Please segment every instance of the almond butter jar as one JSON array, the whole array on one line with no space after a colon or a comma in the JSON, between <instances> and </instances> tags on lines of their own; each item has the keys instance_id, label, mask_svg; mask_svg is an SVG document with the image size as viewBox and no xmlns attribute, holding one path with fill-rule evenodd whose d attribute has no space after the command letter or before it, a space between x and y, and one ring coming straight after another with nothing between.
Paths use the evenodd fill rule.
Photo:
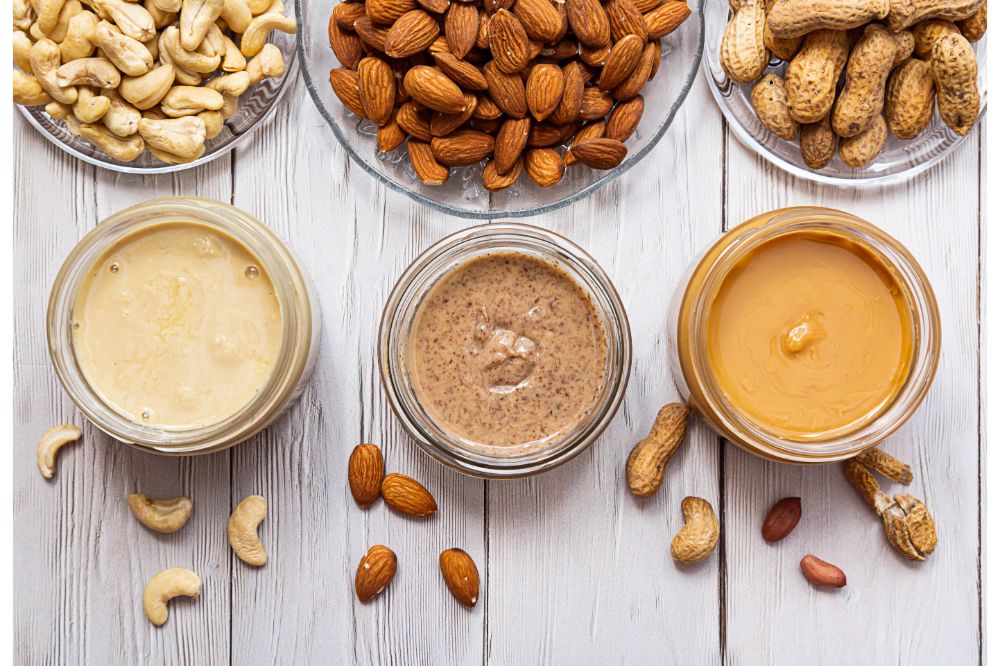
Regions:
<instances>
[{"instance_id":1,"label":"almond butter jar","mask_svg":"<svg viewBox=\"0 0 1000 666\"><path fill-rule=\"evenodd\" d=\"M381 379L389 404L408 433L427 454L460 472L487 478L512 478L544 472L572 458L593 443L617 412L628 381L631 357L631 335L624 307L609 277L585 251L559 235L525 224L489 224L468 229L447 237L425 250L401 275L387 301L380 326L378 348Z\"/></svg>"},{"instance_id":2,"label":"almond butter jar","mask_svg":"<svg viewBox=\"0 0 1000 666\"><path fill-rule=\"evenodd\" d=\"M895 239L868 222L838 210L798 206L762 214L725 233L692 266L673 298L669 327L673 376L683 397L725 438L747 451L777 461L808 464L833 462L849 458L887 438L914 413L929 389L938 364L941 332L937 303L928 279L912 255Z\"/></svg>"},{"instance_id":3,"label":"almond butter jar","mask_svg":"<svg viewBox=\"0 0 1000 666\"><path fill-rule=\"evenodd\" d=\"M145 202L117 213L99 223L70 253L54 281L47 312L47 333L51 360L62 386L85 416L111 437L144 450L170 455L212 453L250 438L278 417L299 397L313 370L319 345L320 311L311 284L286 245L258 220L227 204L202 198L170 197Z\"/></svg>"}]
</instances>

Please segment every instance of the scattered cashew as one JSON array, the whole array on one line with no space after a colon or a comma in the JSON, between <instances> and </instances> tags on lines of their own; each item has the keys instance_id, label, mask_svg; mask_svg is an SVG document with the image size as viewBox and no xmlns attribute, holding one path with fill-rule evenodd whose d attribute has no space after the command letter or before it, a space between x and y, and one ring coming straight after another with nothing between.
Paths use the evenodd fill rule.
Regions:
<instances>
[{"instance_id":1,"label":"scattered cashew","mask_svg":"<svg viewBox=\"0 0 1000 666\"><path fill-rule=\"evenodd\" d=\"M216 71L221 63L221 55L209 56L193 51L188 51L181 46L179 29L175 26L170 26L160 34L159 45L161 55L165 52L173 64L182 69L196 73L204 74Z\"/></svg>"},{"instance_id":2,"label":"scattered cashew","mask_svg":"<svg viewBox=\"0 0 1000 666\"><path fill-rule=\"evenodd\" d=\"M122 33L113 25L106 21L100 21L93 32L93 43L101 49L107 58L124 74L130 76L140 76L151 70L154 64L152 55L143 43Z\"/></svg>"},{"instance_id":3,"label":"scattered cashew","mask_svg":"<svg viewBox=\"0 0 1000 666\"><path fill-rule=\"evenodd\" d=\"M253 18L251 10L246 0L223 0L223 5L220 16L232 30L237 33L242 33L246 30Z\"/></svg>"},{"instance_id":4,"label":"scattered cashew","mask_svg":"<svg viewBox=\"0 0 1000 666\"><path fill-rule=\"evenodd\" d=\"M51 117L56 120L66 120L72 113L72 107L68 105L60 103L61 102L52 101L45 106L45 112Z\"/></svg>"},{"instance_id":5,"label":"scattered cashew","mask_svg":"<svg viewBox=\"0 0 1000 666\"><path fill-rule=\"evenodd\" d=\"M182 528L190 518L193 508L192 502L189 498L182 496L163 499L153 499L144 494L130 494L127 499L128 507L135 518L144 526L154 531L167 534L176 532Z\"/></svg>"},{"instance_id":6,"label":"scattered cashew","mask_svg":"<svg viewBox=\"0 0 1000 666\"><path fill-rule=\"evenodd\" d=\"M65 37L60 45L61 57L64 63L89 56L94 52L93 34L98 22L96 15L89 11L83 11L71 18Z\"/></svg>"},{"instance_id":7,"label":"scattered cashew","mask_svg":"<svg viewBox=\"0 0 1000 666\"><path fill-rule=\"evenodd\" d=\"M45 38L38 41L33 45L29 54L29 61L31 70L41 86L54 100L67 104L73 104L77 97L77 91L75 87L63 87L57 81L56 71L60 67L61 57L59 46L53 41Z\"/></svg>"},{"instance_id":8,"label":"scattered cashew","mask_svg":"<svg viewBox=\"0 0 1000 666\"><path fill-rule=\"evenodd\" d=\"M683 563L690 563L702 560L709 556L714 549L719 539L719 523L709 502L701 498L688 496L683 499L681 506L685 524L674 538L671 544L671 555L677 561Z\"/></svg>"},{"instance_id":9,"label":"scattered cashew","mask_svg":"<svg viewBox=\"0 0 1000 666\"><path fill-rule=\"evenodd\" d=\"M198 113L196 117L201 119L205 124L206 129L205 138L207 140L214 138L220 134L225 120L221 111L215 110L208 110Z\"/></svg>"},{"instance_id":10,"label":"scattered cashew","mask_svg":"<svg viewBox=\"0 0 1000 666\"><path fill-rule=\"evenodd\" d=\"M156 626L161 626L166 622L168 615L167 603L172 599L178 596L198 597L201 589L201 581L197 574L188 569L177 567L160 571L148 583L143 594L143 607L148 619Z\"/></svg>"},{"instance_id":11,"label":"scattered cashew","mask_svg":"<svg viewBox=\"0 0 1000 666\"><path fill-rule=\"evenodd\" d=\"M39 30L46 36L55 28L60 16L65 0L32 0L32 5L37 16L36 22Z\"/></svg>"},{"instance_id":12,"label":"scattered cashew","mask_svg":"<svg viewBox=\"0 0 1000 666\"><path fill-rule=\"evenodd\" d=\"M121 96L140 110L148 109L158 104L171 87L175 78L175 71L173 65L165 64L156 67L146 74L139 77L123 77L118 90Z\"/></svg>"},{"instance_id":13,"label":"scattered cashew","mask_svg":"<svg viewBox=\"0 0 1000 666\"><path fill-rule=\"evenodd\" d=\"M265 78L281 76L285 70L285 65L283 56L280 50L272 44L268 43L262 49L247 65L246 71L249 75L251 85L255 85Z\"/></svg>"},{"instance_id":14,"label":"scattered cashew","mask_svg":"<svg viewBox=\"0 0 1000 666\"><path fill-rule=\"evenodd\" d=\"M89 2L102 18L110 18L119 28L121 32L139 41L144 42L154 37L156 33L155 21L152 16L143 6L121 0L89 0Z\"/></svg>"},{"instance_id":15,"label":"scattered cashew","mask_svg":"<svg viewBox=\"0 0 1000 666\"><path fill-rule=\"evenodd\" d=\"M179 25L180 29L180 39L182 47L190 52L196 50L204 38L210 27L219 17L222 9L223 0L182 0Z\"/></svg>"},{"instance_id":16,"label":"scattered cashew","mask_svg":"<svg viewBox=\"0 0 1000 666\"><path fill-rule=\"evenodd\" d=\"M250 84L250 77L247 72L243 71L217 77L208 81L204 86L224 94L235 95L237 96L246 91Z\"/></svg>"},{"instance_id":17,"label":"scattered cashew","mask_svg":"<svg viewBox=\"0 0 1000 666\"><path fill-rule=\"evenodd\" d=\"M240 46L242 54L247 57L252 57L258 54L264 46L271 31L276 29L289 34L294 34L297 29L297 23L294 18L278 13L269 12L255 17L242 35Z\"/></svg>"},{"instance_id":18,"label":"scattered cashew","mask_svg":"<svg viewBox=\"0 0 1000 666\"><path fill-rule=\"evenodd\" d=\"M43 477L49 479L53 477L56 465L56 458L61 448L67 444L78 441L81 436L81 431L76 425L57 425L44 433L37 446L37 466Z\"/></svg>"},{"instance_id":19,"label":"scattered cashew","mask_svg":"<svg viewBox=\"0 0 1000 666\"><path fill-rule=\"evenodd\" d=\"M78 90L78 98L73 107L73 113L82 123L95 123L102 119L106 114L110 108L111 103L109 98L105 96L96 94L90 87L80 87Z\"/></svg>"},{"instance_id":20,"label":"scattered cashew","mask_svg":"<svg viewBox=\"0 0 1000 666\"><path fill-rule=\"evenodd\" d=\"M18 30L13 30L12 37L13 61L15 66L19 68L28 74L32 74L29 60L29 56L33 40L25 33Z\"/></svg>"},{"instance_id":21,"label":"scattered cashew","mask_svg":"<svg viewBox=\"0 0 1000 666\"><path fill-rule=\"evenodd\" d=\"M140 136L120 137L114 134L103 125L83 123L79 129L79 135L110 156L121 161L127 162L132 161L140 156L145 148L144 142Z\"/></svg>"},{"instance_id":22,"label":"scattered cashew","mask_svg":"<svg viewBox=\"0 0 1000 666\"><path fill-rule=\"evenodd\" d=\"M256 495L251 495L242 500L234 510L228 522L228 536L230 544L235 554L245 563L255 566L263 566L267 560L267 555L256 531L259 524L263 521L267 514L267 506L266 501L263 497Z\"/></svg>"},{"instance_id":23,"label":"scattered cashew","mask_svg":"<svg viewBox=\"0 0 1000 666\"><path fill-rule=\"evenodd\" d=\"M218 110L222 108L224 101L220 92L207 87L186 86L182 85L172 87L160 102L161 109L168 117L176 118L195 115L204 110Z\"/></svg>"},{"instance_id":24,"label":"scattered cashew","mask_svg":"<svg viewBox=\"0 0 1000 666\"><path fill-rule=\"evenodd\" d=\"M30 74L14 68L13 73L13 101L18 104L29 106L34 106L45 105L51 102L52 98L42 87L37 79Z\"/></svg>"},{"instance_id":25,"label":"scattered cashew","mask_svg":"<svg viewBox=\"0 0 1000 666\"><path fill-rule=\"evenodd\" d=\"M110 99L110 108L101 121L111 132L120 137L128 137L138 132L138 123L142 116L136 108L121 98L116 91L108 91L103 94Z\"/></svg>"},{"instance_id":26,"label":"scattered cashew","mask_svg":"<svg viewBox=\"0 0 1000 666\"><path fill-rule=\"evenodd\" d=\"M74 60L59 67L56 71L56 82L59 86L64 87L79 85L86 85L101 88L117 88L121 81L121 73L108 59L100 57L93 57Z\"/></svg>"}]
</instances>

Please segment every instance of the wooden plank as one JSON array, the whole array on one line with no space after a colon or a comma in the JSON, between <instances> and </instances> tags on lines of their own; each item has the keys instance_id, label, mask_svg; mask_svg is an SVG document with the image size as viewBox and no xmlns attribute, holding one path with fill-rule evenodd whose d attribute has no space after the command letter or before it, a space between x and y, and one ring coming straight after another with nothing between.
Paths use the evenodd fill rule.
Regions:
<instances>
[{"instance_id":1,"label":"wooden plank","mask_svg":"<svg viewBox=\"0 0 1000 666\"><path fill-rule=\"evenodd\" d=\"M640 501L629 493L624 476L624 463L633 444L646 435L661 404L679 399L670 374L667 344L667 313L672 291L691 257L720 232L722 215L721 119L703 119L703 107L713 102L700 78L673 126L650 155L627 175L583 202L548 217L529 220L567 236L589 250L611 276L625 302L631 322L634 355L630 385L619 415L592 448L562 468L533 479L489 483L489 661L497 663L710 663L718 658L719 633L718 554L692 567L677 566L669 556L669 541L682 524L679 504L685 495L699 495L718 507L717 440L701 422L694 421L688 441L670 464L663 487L655 497ZM685 157L694 152L708 157L693 163Z\"/></svg>"},{"instance_id":2,"label":"wooden plank","mask_svg":"<svg viewBox=\"0 0 1000 666\"><path fill-rule=\"evenodd\" d=\"M826 188L797 181L757 158L732 137L728 137L728 221L731 226L758 213L788 205L813 204L843 209L881 226L910 249L928 274L940 304L944 346L938 372L927 401L884 447L913 465L916 478L907 491L926 501L938 525L939 547L924 564L913 564L895 553L884 538L881 523L845 480L840 465L805 468L769 463L728 446L725 453L726 528L728 551L727 658L734 663L784 663L915 664L976 663L980 654L978 578L978 378L977 280L978 262L977 138L973 135L947 161L906 184L882 188ZM766 545L758 534L763 516L774 501L786 496L802 496L803 518L798 528L779 545ZM849 585L837 593L812 589L798 571L798 559L810 552L843 567ZM896 493L903 487L887 484Z\"/></svg>"},{"instance_id":3,"label":"wooden plank","mask_svg":"<svg viewBox=\"0 0 1000 666\"><path fill-rule=\"evenodd\" d=\"M483 608L468 611L452 600L438 573L438 553L451 546L464 547L481 565L484 561L483 482L451 472L421 453L402 432L387 406L379 382L374 343L382 307L397 276L424 247L468 222L443 217L377 185L351 161L327 128L299 82L269 128L238 154L234 202L286 237L314 282L322 304L323 336L314 377L298 404L261 436L234 449L232 503L251 493L261 493L269 499L270 515L260 528L271 559L263 569L253 570L236 561L233 566L233 664L284 662L305 663L472 663L480 660L483 650ZM421 480L435 496L440 511L428 520L414 520L391 512L381 501L364 511L353 503L346 481L346 462L352 448L363 440L382 445L389 471L400 471ZM398 553L399 571L391 587L373 602L363 606L352 592L356 565L369 546L382 542Z\"/></svg>"}]
</instances>

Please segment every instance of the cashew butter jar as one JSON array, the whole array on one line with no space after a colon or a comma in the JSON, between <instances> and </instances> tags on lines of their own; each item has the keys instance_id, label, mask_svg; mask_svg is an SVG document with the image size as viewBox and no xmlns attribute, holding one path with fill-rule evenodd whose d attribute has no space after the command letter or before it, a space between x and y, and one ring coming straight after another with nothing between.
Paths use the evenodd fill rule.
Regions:
<instances>
[{"instance_id":1,"label":"cashew butter jar","mask_svg":"<svg viewBox=\"0 0 1000 666\"><path fill-rule=\"evenodd\" d=\"M260 222L232 206L208 199L175 197L152 200L118 212L97 225L69 254L55 280L48 305L47 331L50 353L57 376L74 403L96 426L119 441L161 454L180 455L214 452L239 443L265 428L299 397L313 369L319 345L320 312L311 283L285 244Z\"/></svg>"},{"instance_id":2,"label":"cashew butter jar","mask_svg":"<svg viewBox=\"0 0 1000 666\"><path fill-rule=\"evenodd\" d=\"M379 331L378 350L382 384L394 413L417 444L435 459L461 472L487 478L510 478L540 473L571 459L592 444L615 415L627 386L631 360L631 334L623 304L608 275L583 249L553 232L522 224L491 224L474 227L446 237L423 252L398 279L385 306Z\"/></svg>"},{"instance_id":3,"label":"cashew butter jar","mask_svg":"<svg viewBox=\"0 0 1000 666\"><path fill-rule=\"evenodd\" d=\"M674 379L685 399L725 438L749 452L782 462L823 463L847 459L875 445L899 428L916 410L929 389L937 367L941 335L938 308L928 279L912 255L895 239L868 222L839 210L800 206L762 214L723 234L693 265L673 298L669 328Z\"/></svg>"}]
</instances>

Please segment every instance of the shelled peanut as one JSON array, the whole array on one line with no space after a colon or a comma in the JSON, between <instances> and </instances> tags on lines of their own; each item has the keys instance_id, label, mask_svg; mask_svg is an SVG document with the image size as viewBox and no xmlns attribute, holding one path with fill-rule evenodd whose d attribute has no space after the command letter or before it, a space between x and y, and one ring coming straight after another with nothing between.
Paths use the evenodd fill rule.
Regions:
<instances>
[{"instance_id":1,"label":"shelled peanut","mask_svg":"<svg viewBox=\"0 0 1000 666\"><path fill-rule=\"evenodd\" d=\"M205 152L205 141L219 134L225 120L237 112L239 95L265 78L283 75L285 65L281 50L266 42L273 29L293 34L297 28L295 19L284 15L283 0L145 0L141 3L115 0L13 0L14 58L13 96L16 104L43 106L52 119L65 121L68 130L115 159L132 162L148 149L158 160L170 164L192 162Z\"/></svg>"},{"instance_id":2,"label":"shelled peanut","mask_svg":"<svg viewBox=\"0 0 1000 666\"><path fill-rule=\"evenodd\" d=\"M799 140L803 160L810 169L823 169L837 152L846 166L861 167L873 161L885 146L889 133L900 139L915 139L930 123L936 102L942 121L958 135L967 135L979 116L978 63L970 42L983 38L986 28L986 0L742 0L731 5L731 14L720 45L720 63L732 82L753 84L750 103L763 126L783 140ZM787 63L783 70L767 70L773 56Z\"/></svg>"},{"instance_id":3,"label":"shelled peanut","mask_svg":"<svg viewBox=\"0 0 1000 666\"><path fill-rule=\"evenodd\" d=\"M378 150L388 153L405 143L416 176L426 185L444 185L452 168L486 163L481 177L485 188L494 192L512 186L524 172L539 186L550 187L561 181L568 166L579 163L599 170L617 167L628 153L625 141L633 134L645 109L641 89L657 74L661 57L661 39L677 28L692 12L683 0L488 0L368 0L335 4L329 22L329 44L340 65L330 71L330 87L347 109L376 123Z\"/></svg>"}]
</instances>

